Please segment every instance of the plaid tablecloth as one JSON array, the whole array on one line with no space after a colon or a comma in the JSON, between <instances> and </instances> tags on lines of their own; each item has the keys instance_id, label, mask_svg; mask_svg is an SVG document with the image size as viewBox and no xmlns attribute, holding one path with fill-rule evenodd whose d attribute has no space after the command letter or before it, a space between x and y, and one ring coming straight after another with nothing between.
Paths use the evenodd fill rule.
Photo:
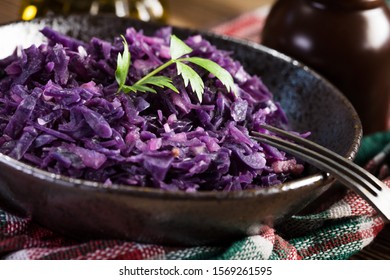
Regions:
<instances>
[{"instance_id":1,"label":"plaid tablecloth","mask_svg":"<svg viewBox=\"0 0 390 280\"><path fill-rule=\"evenodd\" d=\"M121 240L86 240L82 242L69 239L36 224L29 219L17 217L0 208L0 258L5 259L152 259L267 259L275 260L284 259L347 259L371 243L384 226L383 221L367 203L354 193L349 191L338 196L330 197L326 200L326 206L319 204L317 208L305 215L294 216L281 228L265 228L257 235L238 240L225 247L202 247L176 248L166 247L156 244L142 244L134 242ZM380 152L390 140L390 132L377 134L363 139L362 147L356 160L361 165L366 164L367 168L379 176L389 185L388 169L385 157ZM269 9L263 7L239 17L231 22L216 27L214 31L245 39L257 41L261 40L261 29Z\"/></svg>"}]
</instances>

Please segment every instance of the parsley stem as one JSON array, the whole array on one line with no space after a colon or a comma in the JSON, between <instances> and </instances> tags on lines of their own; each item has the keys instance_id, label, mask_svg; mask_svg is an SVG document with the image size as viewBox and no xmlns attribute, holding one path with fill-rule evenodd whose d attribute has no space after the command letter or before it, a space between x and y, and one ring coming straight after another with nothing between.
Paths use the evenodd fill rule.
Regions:
<instances>
[{"instance_id":1,"label":"parsley stem","mask_svg":"<svg viewBox=\"0 0 390 280\"><path fill-rule=\"evenodd\" d=\"M134 85L141 84L146 80L151 77L155 75L159 72L171 65L175 63L176 61L171 59L154 70L136 82Z\"/></svg>"},{"instance_id":2,"label":"parsley stem","mask_svg":"<svg viewBox=\"0 0 390 280\"><path fill-rule=\"evenodd\" d=\"M180 58L178 59L172 59L168 61L146 75L135 83L134 85L142 84L144 81L160 72L161 71L173 64L177 62L186 61L187 61L186 58Z\"/></svg>"}]
</instances>

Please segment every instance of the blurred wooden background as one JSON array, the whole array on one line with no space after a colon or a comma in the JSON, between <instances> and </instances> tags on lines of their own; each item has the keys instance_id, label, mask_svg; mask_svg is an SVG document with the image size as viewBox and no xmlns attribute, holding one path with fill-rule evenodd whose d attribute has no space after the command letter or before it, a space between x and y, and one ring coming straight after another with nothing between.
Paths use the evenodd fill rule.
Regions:
<instances>
[{"instance_id":1,"label":"blurred wooden background","mask_svg":"<svg viewBox=\"0 0 390 280\"><path fill-rule=\"evenodd\" d=\"M206 29L214 26L231 19L244 12L249 11L259 6L269 4L274 2L274 0L205 0L167 0L169 7L169 23L174 25L200 29ZM18 19L20 0L0 0L0 24Z\"/></svg>"}]
</instances>

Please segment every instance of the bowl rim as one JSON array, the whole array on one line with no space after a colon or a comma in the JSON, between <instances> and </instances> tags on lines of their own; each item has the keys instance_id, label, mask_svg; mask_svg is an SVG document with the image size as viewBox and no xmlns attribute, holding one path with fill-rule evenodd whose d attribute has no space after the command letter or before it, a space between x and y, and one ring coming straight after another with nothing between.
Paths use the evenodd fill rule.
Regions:
<instances>
[{"instance_id":1,"label":"bowl rim","mask_svg":"<svg viewBox=\"0 0 390 280\"><path fill-rule=\"evenodd\" d=\"M319 172L263 188L234 191L207 191L187 192L179 190L174 191L147 187L134 186L122 184L106 184L99 182L75 178L50 172L19 161L4 154L0 153L0 163L23 173L45 181L56 183L61 182L63 187L71 187L86 190L123 194L135 196L145 196L158 198L191 199L243 199L266 195L270 195L295 189L301 189L313 185L319 185L326 184L334 180L331 175L323 172ZM43 20L53 20L57 19L71 21L75 18L84 18L82 17L97 18L105 17L128 22L138 22L153 27L171 27L175 30L191 34L197 34L218 40L233 42L234 44L243 45L265 53L282 60L310 74L330 88L346 106L355 121L354 126L354 138L352 143L347 152L342 156L352 160L355 158L363 135L361 121L356 111L350 102L332 83L310 67L299 61L285 54L261 44L242 39L214 33L210 31L205 31L171 25L146 22L142 22L138 20L129 18L120 18L110 15L103 15L95 16L94 15L80 15L56 16L55 15L37 18L31 21L27 21L18 20L2 24L0 24L0 28L15 24L19 24L38 23Z\"/></svg>"}]
</instances>

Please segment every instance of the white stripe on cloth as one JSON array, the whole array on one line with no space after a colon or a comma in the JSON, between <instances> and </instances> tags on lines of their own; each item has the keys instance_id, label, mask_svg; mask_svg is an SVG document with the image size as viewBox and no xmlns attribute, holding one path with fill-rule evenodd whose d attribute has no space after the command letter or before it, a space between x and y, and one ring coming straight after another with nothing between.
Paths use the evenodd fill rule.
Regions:
<instances>
[{"instance_id":1,"label":"white stripe on cloth","mask_svg":"<svg viewBox=\"0 0 390 280\"><path fill-rule=\"evenodd\" d=\"M28 250L20 250L9 254L4 257L4 260L29 260L30 258L28 252Z\"/></svg>"},{"instance_id":2,"label":"white stripe on cloth","mask_svg":"<svg viewBox=\"0 0 390 280\"><path fill-rule=\"evenodd\" d=\"M332 207L327 211L329 215L330 220L331 219L335 219L345 217L349 217L352 215L351 206L345 200L342 200L332 205Z\"/></svg>"}]
</instances>

